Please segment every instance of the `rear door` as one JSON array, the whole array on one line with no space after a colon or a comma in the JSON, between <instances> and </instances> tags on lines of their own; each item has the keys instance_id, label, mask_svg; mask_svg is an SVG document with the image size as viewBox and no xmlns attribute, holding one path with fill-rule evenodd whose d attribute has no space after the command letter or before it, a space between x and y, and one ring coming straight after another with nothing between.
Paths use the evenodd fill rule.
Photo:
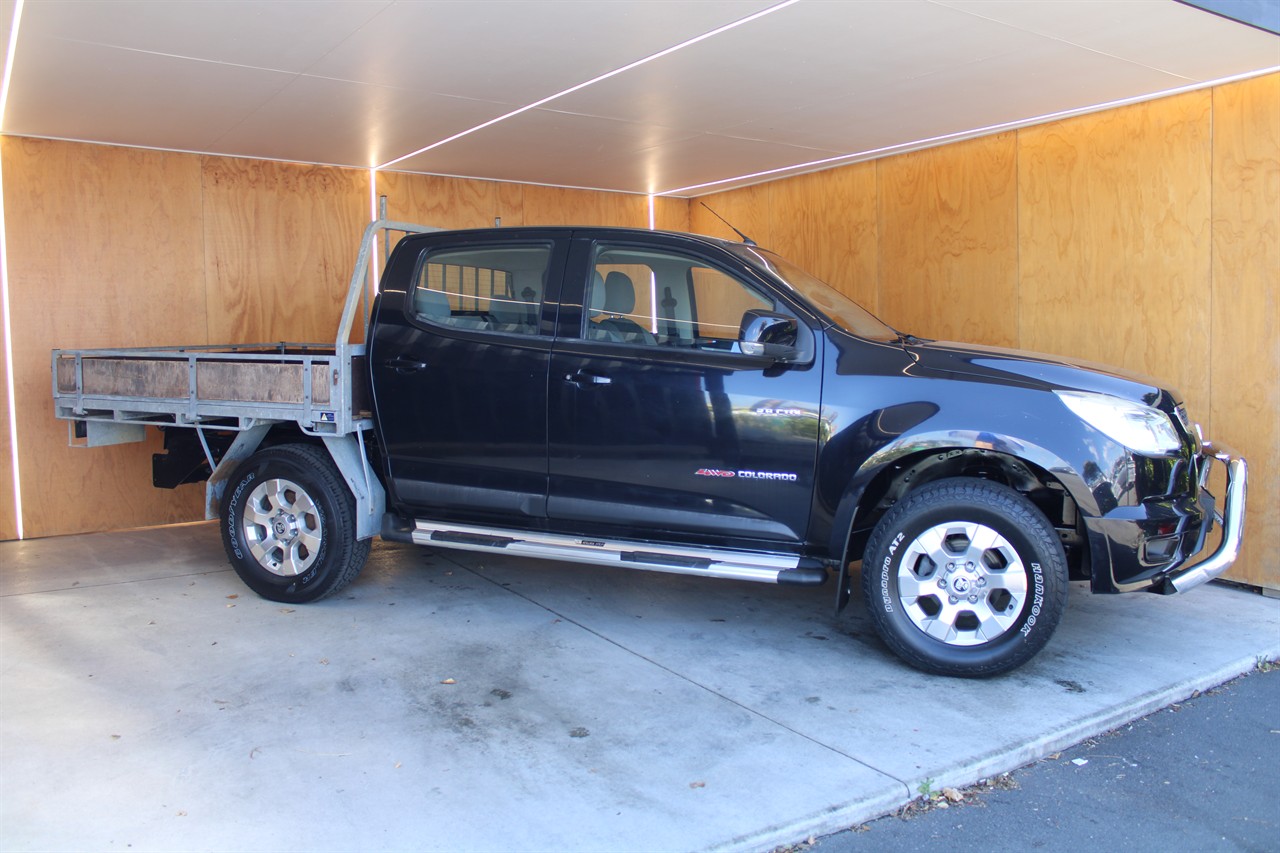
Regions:
<instances>
[{"instance_id":1,"label":"rear door","mask_svg":"<svg viewBox=\"0 0 1280 853\"><path fill-rule=\"evenodd\" d=\"M383 281L401 283L380 294L369 353L376 421L387 467L391 501L402 512L441 518L506 521L545 517L547 478L547 378L555 314L555 301L567 254L568 233L517 229L506 231L412 237L396 253Z\"/></svg>"},{"instance_id":2,"label":"rear door","mask_svg":"<svg viewBox=\"0 0 1280 853\"><path fill-rule=\"evenodd\" d=\"M622 538L657 538L729 545L768 540L793 543L804 539L809 517L819 431L821 376L815 330L801 317L801 331L811 357L807 366L782 367L738 351L737 336L744 311L754 308L798 315L764 283L734 264L731 257L700 249L697 243L659 236L636 238L602 232L598 239L586 234L575 237L560 315L560 335L551 358L549 387L549 518L554 523Z\"/></svg>"}]
</instances>

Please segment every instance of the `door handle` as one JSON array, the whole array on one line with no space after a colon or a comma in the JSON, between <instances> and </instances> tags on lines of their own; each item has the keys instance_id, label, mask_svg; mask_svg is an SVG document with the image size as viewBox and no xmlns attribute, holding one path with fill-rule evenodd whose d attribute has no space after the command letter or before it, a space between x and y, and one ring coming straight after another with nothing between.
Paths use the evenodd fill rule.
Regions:
<instances>
[{"instance_id":1,"label":"door handle","mask_svg":"<svg viewBox=\"0 0 1280 853\"><path fill-rule=\"evenodd\" d=\"M385 362L386 366L394 370L398 373L405 374L415 372L424 369L428 366L426 362L416 360L402 356L397 356Z\"/></svg>"},{"instance_id":2,"label":"door handle","mask_svg":"<svg viewBox=\"0 0 1280 853\"><path fill-rule=\"evenodd\" d=\"M611 378L586 371L577 371L566 376L564 380L580 387L585 387L591 385L608 385L612 382Z\"/></svg>"}]
</instances>

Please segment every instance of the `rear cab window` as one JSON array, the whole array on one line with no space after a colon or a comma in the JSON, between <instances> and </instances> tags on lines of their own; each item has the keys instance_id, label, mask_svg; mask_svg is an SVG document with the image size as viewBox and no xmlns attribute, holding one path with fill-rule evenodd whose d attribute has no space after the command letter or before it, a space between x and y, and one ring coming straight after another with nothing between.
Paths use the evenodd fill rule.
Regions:
<instances>
[{"instance_id":1,"label":"rear cab window","mask_svg":"<svg viewBox=\"0 0 1280 853\"><path fill-rule=\"evenodd\" d=\"M408 309L416 319L423 322L462 330L521 335L538 335L540 313L554 246L550 242L518 245L509 244L428 250L419 260Z\"/></svg>"}]
</instances>

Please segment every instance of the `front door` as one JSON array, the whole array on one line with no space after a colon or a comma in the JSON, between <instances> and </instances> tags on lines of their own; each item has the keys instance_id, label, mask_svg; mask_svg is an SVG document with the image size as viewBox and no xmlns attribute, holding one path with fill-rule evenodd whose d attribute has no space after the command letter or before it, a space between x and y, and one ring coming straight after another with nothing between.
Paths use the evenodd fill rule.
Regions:
<instances>
[{"instance_id":1,"label":"front door","mask_svg":"<svg viewBox=\"0 0 1280 853\"><path fill-rule=\"evenodd\" d=\"M785 367L740 352L737 337L745 310L791 311L768 286L732 266L732 261L674 242L667 248L604 237L575 239L561 312L560 335L551 358L549 386L549 520L580 530L590 529L621 538L656 538L746 547L760 540L795 543L804 539L809 517L819 431L821 372L812 328L800 321L811 357L807 365Z\"/></svg>"}]
</instances>

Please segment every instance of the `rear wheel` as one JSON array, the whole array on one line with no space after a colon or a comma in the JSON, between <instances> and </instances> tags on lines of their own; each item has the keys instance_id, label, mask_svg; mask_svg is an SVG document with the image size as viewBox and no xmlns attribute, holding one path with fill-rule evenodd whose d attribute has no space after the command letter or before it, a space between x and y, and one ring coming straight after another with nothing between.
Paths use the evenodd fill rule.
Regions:
<instances>
[{"instance_id":1,"label":"rear wheel","mask_svg":"<svg viewBox=\"0 0 1280 853\"><path fill-rule=\"evenodd\" d=\"M300 603L318 600L343 588L357 576L365 564L372 543L355 539L355 502L325 449L310 445L290 444L263 449L244 462L230 481L221 512L223 542L231 563L244 583L261 596L274 601Z\"/></svg>"},{"instance_id":2,"label":"rear wheel","mask_svg":"<svg viewBox=\"0 0 1280 853\"><path fill-rule=\"evenodd\" d=\"M950 478L929 484L908 495L883 517L867 543L862 572L863 591L874 625L887 646L913 666L932 673L967 677L995 675L1016 668L1034 656L1049 640L1065 608L1068 575L1065 560L1056 532L1041 512L1022 495L996 482Z\"/></svg>"}]
</instances>

